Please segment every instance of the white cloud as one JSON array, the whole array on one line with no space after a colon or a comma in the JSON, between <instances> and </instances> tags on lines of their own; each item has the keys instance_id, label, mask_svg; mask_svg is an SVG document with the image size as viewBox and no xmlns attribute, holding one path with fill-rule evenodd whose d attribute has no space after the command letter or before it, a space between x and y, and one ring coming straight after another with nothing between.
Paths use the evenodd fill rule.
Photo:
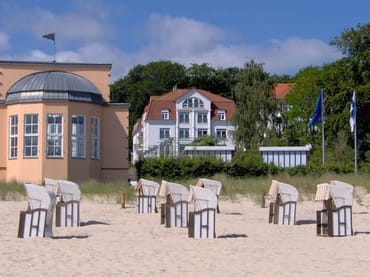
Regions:
<instances>
[{"instance_id":1,"label":"white cloud","mask_svg":"<svg viewBox=\"0 0 370 277\"><path fill-rule=\"evenodd\" d=\"M66 14L56 14L46 10L38 8L31 10L24 10L16 9L12 11L12 16L8 18L6 25L8 29L12 30L15 29L27 31L31 31L35 36L40 37L46 33L55 32L59 43L63 44L66 41L76 41L79 43L85 43L89 41L101 39L106 39L113 36L114 31L114 27L106 18L73 11L73 12Z\"/></svg>"},{"instance_id":2,"label":"white cloud","mask_svg":"<svg viewBox=\"0 0 370 277\"><path fill-rule=\"evenodd\" d=\"M56 14L49 11L37 8L31 11L14 10L12 16L6 19L8 30L17 30L30 31L40 38L43 33L56 32L57 37L56 60L62 62L81 62L112 63L112 82L123 76L134 66L164 59L175 61L189 67L192 63L207 63L214 67L242 67L245 62L252 60L263 64L266 71L275 74L294 74L299 70L309 65L319 66L324 63L334 61L342 56L336 49L317 39L289 38L269 41L266 45L251 45L240 42L234 42L235 32L221 28L189 18L154 14L148 18L147 27L144 33L145 39L143 46L134 51L129 52L112 44L109 39L114 37L115 29L107 12L103 9L97 9L99 0L87 8L88 12L81 10L81 6L69 13L61 14ZM28 60L53 60L52 54L34 48L21 54L13 54L13 58ZM8 37L6 33L0 32L0 51L6 51L9 47Z\"/></svg>"},{"instance_id":3,"label":"white cloud","mask_svg":"<svg viewBox=\"0 0 370 277\"><path fill-rule=\"evenodd\" d=\"M8 49L9 47L9 42L8 35L5 33L0 31L0 51L3 51Z\"/></svg>"}]
</instances>

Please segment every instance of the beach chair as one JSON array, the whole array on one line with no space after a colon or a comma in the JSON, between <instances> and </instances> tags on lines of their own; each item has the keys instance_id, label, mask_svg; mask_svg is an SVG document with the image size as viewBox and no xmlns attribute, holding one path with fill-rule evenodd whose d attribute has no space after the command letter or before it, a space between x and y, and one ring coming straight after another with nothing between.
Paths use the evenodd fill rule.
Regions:
<instances>
[{"instance_id":1,"label":"beach chair","mask_svg":"<svg viewBox=\"0 0 370 277\"><path fill-rule=\"evenodd\" d=\"M160 186L159 195L166 198L166 203L161 205L161 223L168 227L188 227L188 190L185 186L172 182L162 181Z\"/></svg>"},{"instance_id":2,"label":"beach chair","mask_svg":"<svg viewBox=\"0 0 370 277\"><path fill-rule=\"evenodd\" d=\"M323 201L323 209L316 211L316 222L317 226L316 234L319 236L346 236L353 235L352 222L352 212L353 196L354 190L353 185L335 180L327 183L318 184L315 199L315 201Z\"/></svg>"},{"instance_id":3,"label":"beach chair","mask_svg":"<svg viewBox=\"0 0 370 277\"><path fill-rule=\"evenodd\" d=\"M215 221L217 206L217 198L216 194L212 191L208 189L196 186L190 186L189 201L193 201L194 205L194 211L189 212L189 219L188 236L196 239L203 238L216 238L215 227Z\"/></svg>"},{"instance_id":4,"label":"beach chair","mask_svg":"<svg viewBox=\"0 0 370 277\"><path fill-rule=\"evenodd\" d=\"M71 181L65 180L58 180L58 187L60 194L60 201L56 205L56 227L75 227L80 226L80 204L81 192L78 184Z\"/></svg>"},{"instance_id":5,"label":"beach chair","mask_svg":"<svg viewBox=\"0 0 370 277\"><path fill-rule=\"evenodd\" d=\"M58 180L56 179L48 178L44 178L44 184L46 188L53 190L56 196L56 201L57 203L60 202L60 194Z\"/></svg>"},{"instance_id":6,"label":"beach chair","mask_svg":"<svg viewBox=\"0 0 370 277\"><path fill-rule=\"evenodd\" d=\"M269 214L269 223L284 225L295 225L296 219L296 208L299 194L296 188L292 185L281 182L274 180L273 179L268 194L270 199Z\"/></svg>"},{"instance_id":7,"label":"beach chair","mask_svg":"<svg viewBox=\"0 0 370 277\"><path fill-rule=\"evenodd\" d=\"M52 227L53 223L53 217L56 200L54 191L49 189L44 186L33 184L26 183L24 186L26 194L28 201L28 207L26 211L21 211L20 216L18 232L18 237L22 238L33 237L52 237L53 235Z\"/></svg>"},{"instance_id":8,"label":"beach chair","mask_svg":"<svg viewBox=\"0 0 370 277\"><path fill-rule=\"evenodd\" d=\"M156 203L156 198L160 187L159 183L141 178L137 183L136 188L135 188L138 193L137 196L137 201L138 213L155 213L157 212Z\"/></svg>"},{"instance_id":9,"label":"beach chair","mask_svg":"<svg viewBox=\"0 0 370 277\"><path fill-rule=\"evenodd\" d=\"M216 194L217 198L217 213L220 213L219 204L218 202L222 187L222 183L219 181L211 179L203 178L199 178L197 183L196 186L203 187L208 189L212 191Z\"/></svg>"}]
</instances>

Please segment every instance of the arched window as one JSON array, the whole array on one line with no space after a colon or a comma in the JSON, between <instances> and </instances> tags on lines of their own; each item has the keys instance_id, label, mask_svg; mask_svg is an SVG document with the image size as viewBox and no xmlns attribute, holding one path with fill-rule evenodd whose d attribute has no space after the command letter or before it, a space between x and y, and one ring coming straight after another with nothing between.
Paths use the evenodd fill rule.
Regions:
<instances>
[{"instance_id":1,"label":"arched window","mask_svg":"<svg viewBox=\"0 0 370 277\"><path fill-rule=\"evenodd\" d=\"M204 108L204 104L202 100L197 97L188 97L183 103L183 108Z\"/></svg>"}]
</instances>

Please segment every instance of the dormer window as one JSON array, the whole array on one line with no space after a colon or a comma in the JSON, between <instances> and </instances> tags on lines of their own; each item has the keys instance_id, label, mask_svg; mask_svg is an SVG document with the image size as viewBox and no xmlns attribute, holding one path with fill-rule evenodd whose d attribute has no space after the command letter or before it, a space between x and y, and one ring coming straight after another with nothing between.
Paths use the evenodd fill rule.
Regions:
<instances>
[{"instance_id":1,"label":"dormer window","mask_svg":"<svg viewBox=\"0 0 370 277\"><path fill-rule=\"evenodd\" d=\"M226 120L226 115L224 110L220 110L217 112L218 120Z\"/></svg>"},{"instance_id":2,"label":"dormer window","mask_svg":"<svg viewBox=\"0 0 370 277\"><path fill-rule=\"evenodd\" d=\"M196 97L189 97L191 98L187 98L183 103L183 108L204 108L204 104L202 100Z\"/></svg>"},{"instance_id":3,"label":"dormer window","mask_svg":"<svg viewBox=\"0 0 370 277\"><path fill-rule=\"evenodd\" d=\"M164 120L169 120L169 110L167 109L162 109L161 112L161 119Z\"/></svg>"}]
</instances>

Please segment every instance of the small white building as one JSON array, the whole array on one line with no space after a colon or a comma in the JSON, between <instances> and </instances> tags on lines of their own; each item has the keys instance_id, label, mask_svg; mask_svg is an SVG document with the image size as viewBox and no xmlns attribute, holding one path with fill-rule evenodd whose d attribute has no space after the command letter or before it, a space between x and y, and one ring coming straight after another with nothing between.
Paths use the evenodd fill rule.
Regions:
<instances>
[{"instance_id":1,"label":"small white building","mask_svg":"<svg viewBox=\"0 0 370 277\"><path fill-rule=\"evenodd\" d=\"M305 146L284 146L280 147L276 146L272 147L258 147L263 159L263 162L269 164L271 163L279 167L288 168L299 166L306 166L307 160L307 154L313 147L309 144Z\"/></svg>"},{"instance_id":2,"label":"small white building","mask_svg":"<svg viewBox=\"0 0 370 277\"><path fill-rule=\"evenodd\" d=\"M231 120L235 110L235 102L229 99L204 90L191 88L193 89L177 89L159 96L152 96L144 111L142 117L138 120L133 129L133 144L132 163L147 157L158 157L162 155L176 157L187 153L191 156L199 155L194 152L197 148L185 149L192 141L205 135L209 135L215 138L217 143L214 147L210 146L205 149L199 149L202 155L213 155L230 162L235 148L232 138L232 132L236 129Z\"/></svg>"}]
</instances>

